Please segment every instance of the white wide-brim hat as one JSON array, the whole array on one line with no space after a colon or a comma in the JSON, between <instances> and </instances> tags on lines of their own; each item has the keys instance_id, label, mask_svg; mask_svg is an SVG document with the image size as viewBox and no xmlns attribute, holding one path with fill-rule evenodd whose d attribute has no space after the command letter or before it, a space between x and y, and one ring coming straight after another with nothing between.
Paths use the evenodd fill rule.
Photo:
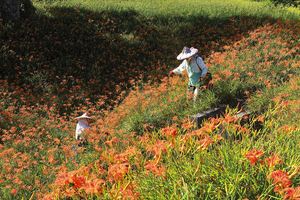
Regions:
<instances>
[{"instance_id":1,"label":"white wide-brim hat","mask_svg":"<svg viewBox=\"0 0 300 200\"><path fill-rule=\"evenodd\" d=\"M197 52L198 54L198 49L194 48L195 47L187 48L189 47L184 47L182 51L177 57L178 60L183 60L192 56L196 54Z\"/></svg>"},{"instance_id":2,"label":"white wide-brim hat","mask_svg":"<svg viewBox=\"0 0 300 200\"><path fill-rule=\"evenodd\" d=\"M88 113L84 113L84 114L80 116L75 118L76 119L93 119L86 114Z\"/></svg>"}]
</instances>

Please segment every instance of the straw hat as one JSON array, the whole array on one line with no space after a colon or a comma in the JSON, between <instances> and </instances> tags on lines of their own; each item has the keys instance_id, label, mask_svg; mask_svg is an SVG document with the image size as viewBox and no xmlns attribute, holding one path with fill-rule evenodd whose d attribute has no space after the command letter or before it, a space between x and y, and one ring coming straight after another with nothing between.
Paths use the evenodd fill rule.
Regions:
<instances>
[{"instance_id":1,"label":"straw hat","mask_svg":"<svg viewBox=\"0 0 300 200\"><path fill-rule=\"evenodd\" d=\"M184 47L182 51L177 57L178 60L183 60L190 57L194 55L198 52L198 49L194 48L195 47L187 48L189 47Z\"/></svg>"},{"instance_id":2,"label":"straw hat","mask_svg":"<svg viewBox=\"0 0 300 200\"><path fill-rule=\"evenodd\" d=\"M76 119L93 119L86 114L88 113L84 113L84 114L80 116L75 118Z\"/></svg>"}]
</instances>

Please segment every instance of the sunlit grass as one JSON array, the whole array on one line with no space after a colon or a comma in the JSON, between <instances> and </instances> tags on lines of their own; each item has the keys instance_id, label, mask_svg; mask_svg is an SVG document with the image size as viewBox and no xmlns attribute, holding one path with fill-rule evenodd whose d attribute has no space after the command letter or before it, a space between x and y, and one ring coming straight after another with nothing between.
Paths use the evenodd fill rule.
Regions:
<instances>
[{"instance_id":1,"label":"sunlit grass","mask_svg":"<svg viewBox=\"0 0 300 200\"><path fill-rule=\"evenodd\" d=\"M181 16L185 17L190 16L203 16L211 18L224 18L232 16L242 16L265 17L270 17L288 19L299 19L300 16L299 9L295 8L291 8L287 9L282 7L276 7L269 2L264 1L238 0L223 1L221 0L189 0L185 1L181 0L144 0L146 1L138 0L125 1L111 0L100 1L96 0L88 0L84 1L74 0L69 0L67 1L54 1L50 6L65 7L63 6L72 7L85 8L90 10L99 12L107 10L134 10L146 16ZM34 1L36 6L43 8L45 5L46 7L50 4L45 4L38 1Z\"/></svg>"}]
</instances>

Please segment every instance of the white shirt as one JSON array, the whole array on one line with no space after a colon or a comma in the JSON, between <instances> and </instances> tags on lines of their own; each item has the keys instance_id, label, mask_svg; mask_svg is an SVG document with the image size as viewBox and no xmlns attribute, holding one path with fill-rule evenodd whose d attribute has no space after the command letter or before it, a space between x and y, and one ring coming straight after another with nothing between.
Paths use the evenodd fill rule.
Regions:
<instances>
[{"instance_id":1,"label":"white shirt","mask_svg":"<svg viewBox=\"0 0 300 200\"><path fill-rule=\"evenodd\" d=\"M188 74L188 77L192 77L193 73L199 73L201 68L202 74L201 72L201 77L204 77L206 74L208 70L205 64L204 63L203 59L199 56L197 56L195 60L195 57L188 63L186 59L176 68L172 71L176 74L182 74L183 71L186 70Z\"/></svg>"},{"instance_id":2,"label":"white shirt","mask_svg":"<svg viewBox=\"0 0 300 200\"><path fill-rule=\"evenodd\" d=\"M75 139L78 140L79 140L82 133L85 129L90 128L90 127L87 120L85 119L79 119L77 124L76 127Z\"/></svg>"}]
</instances>

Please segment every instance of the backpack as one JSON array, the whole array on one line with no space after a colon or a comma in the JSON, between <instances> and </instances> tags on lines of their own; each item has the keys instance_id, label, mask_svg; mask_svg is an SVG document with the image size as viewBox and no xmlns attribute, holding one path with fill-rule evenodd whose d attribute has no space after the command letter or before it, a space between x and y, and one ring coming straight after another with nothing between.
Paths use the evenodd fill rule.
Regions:
<instances>
[{"instance_id":1,"label":"backpack","mask_svg":"<svg viewBox=\"0 0 300 200\"><path fill-rule=\"evenodd\" d=\"M206 77L201 78L201 76L199 81L202 82L203 82L203 84L208 86L210 82L212 79L212 75L208 70L205 76ZM197 55L196 55L195 59L196 57L196 63L202 75L202 70L197 61L197 59L201 56Z\"/></svg>"}]
</instances>

